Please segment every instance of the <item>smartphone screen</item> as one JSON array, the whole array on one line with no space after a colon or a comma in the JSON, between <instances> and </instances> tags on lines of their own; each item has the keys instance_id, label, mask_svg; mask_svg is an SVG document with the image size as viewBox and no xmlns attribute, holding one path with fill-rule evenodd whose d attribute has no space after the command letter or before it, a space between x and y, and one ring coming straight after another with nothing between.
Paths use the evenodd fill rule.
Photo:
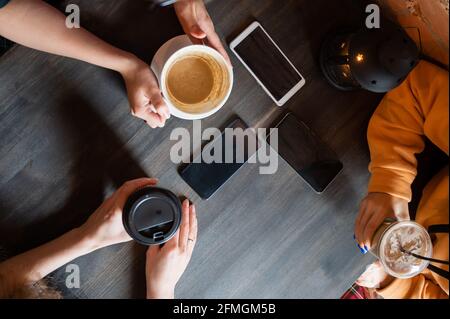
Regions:
<instances>
[{"instance_id":1,"label":"smartphone screen","mask_svg":"<svg viewBox=\"0 0 450 319\"><path fill-rule=\"evenodd\" d=\"M337 157L336 153L329 148L308 126L290 113L277 125L278 131L278 154L318 193L323 192L341 170L344 167Z\"/></svg>"},{"instance_id":2,"label":"smartphone screen","mask_svg":"<svg viewBox=\"0 0 450 319\"><path fill-rule=\"evenodd\" d=\"M229 163L226 163L225 136L225 131L223 131L220 137L217 138L204 146L202 151L206 149L208 151L216 146L222 148L222 159L220 163L213 162L211 163L205 163L201 157L198 164L195 160L193 162L181 167L179 171L180 175L202 199L208 199L240 169L248 159L250 154L244 150L243 161L237 161L235 154L237 146L241 149L246 150L246 145L241 145L238 143L242 143L246 144L247 140L245 138L241 139L234 139L232 146L233 158L233 162ZM244 130L249 127L239 118L230 123L226 128L240 128Z\"/></svg>"},{"instance_id":3,"label":"smartphone screen","mask_svg":"<svg viewBox=\"0 0 450 319\"><path fill-rule=\"evenodd\" d=\"M303 80L301 75L268 35L259 25L233 47L234 52L240 57L246 66L268 91L276 101L280 101L297 85Z\"/></svg>"}]
</instances>

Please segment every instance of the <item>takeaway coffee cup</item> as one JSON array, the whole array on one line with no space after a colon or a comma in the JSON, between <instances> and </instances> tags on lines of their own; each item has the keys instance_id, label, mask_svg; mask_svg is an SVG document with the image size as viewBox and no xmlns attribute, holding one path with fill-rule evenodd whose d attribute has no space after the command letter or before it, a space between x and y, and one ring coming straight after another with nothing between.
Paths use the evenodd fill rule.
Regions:
<instances>
[{"instance_id":1,"label":"takeaway coffee cup","mask_svg":"<svg viewBox=\"0 0 450 319\"><path fill-rule=\"evenodd\" d=\"M195 120L206 118L220 110L229 98L233 84L233 71L219 52L205 45L194 45L186 34L174 38L165 43L156 53L151 64L151 67L157 78L165 101L172 115L182 119Z\"/></svg>"},{"instance_id":2,"label":"takeaway coffee cup","mask_svg":"<svg viewBox=\"0 0 450 319\"><path fill-rule=\"evenodd\" d=\"M429 261L417 258L403 252L402 248L416 254L429 258L432 256L432 244L431 239L426 229L416 222L410 221L398 221L394 219L388 218L379 226L372 240L373 246L370 251L374 255L380 260L387 273L397 278L410 278L415 276L420 273L429 265Z\"/></svg>"},{"instance_id":3,"label":"takeaway coffee cup","mask_svg":"<svg viewBox=\"0 0 450 319\"><path fill-rule=\"evenodd\" d=\"M181 204L179 199L171 192L165 189L154 187L145 187L134 192L128 199L124 207L123 214L123 223L126 231L134 240L143 245L156 245L164 243L171 239L177 231L180 225L181 217Z\"/></svg>"}]
</instances>

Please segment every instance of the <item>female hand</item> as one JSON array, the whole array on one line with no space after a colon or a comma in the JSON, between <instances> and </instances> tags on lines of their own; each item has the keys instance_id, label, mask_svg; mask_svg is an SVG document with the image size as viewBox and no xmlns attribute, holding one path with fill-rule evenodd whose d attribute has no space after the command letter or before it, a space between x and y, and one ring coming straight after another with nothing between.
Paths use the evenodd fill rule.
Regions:
<instances>
[{"instance_id":1,"label":"female hand","mask_svg":"<svg viewBox=\"0 0 450 319\"><path fill-rule=\"evenodd\" d=\"M386 273L380 261L376 261L367 267L366 271L357 279L356 284L362 287L371 288L377 288L377 289L386 287L394 278Z\"/></svg>"},{"instance_id":2,"label":"female hand","mask_svg":"<svg viewBox=\"0 0 450 319\"><path fill-rule=\"evenodd\" d=\"M370 250L372 237L377 229L383 222L387 218L393 218L399 220L409 220L408 202L406 200L384 193L370 193L361 201L360 208L355 224L355 238L361 248L365 248L366 250Z\"/></svg>"},{"instance_id":3,"label":"female hand","mask_svg":"<svg viewBox=\"0 0 450 319\"><path fill-rule=\"evenodd\" d=\"M91 242L93 250L107 246L131 240L124 228L122 220L122 214L124 205L129 196L136 190L145 186L152 186L157 184L158 180L154 178L141 178L124 183L118 190L102 203L102 204L89 218L80 228L81 234Z\"/></svg>"},{"instance_id":4,"label":"female hand","mask_svg":"<svg viewBox=\"0 0 450 319\"><path fill-rule=\"evenodd\" d=\"M43 1L24 0L22 1L12 1L0 10L0 31L1 35L17 43L39 50L80 60L89 63L120 72L125 80L132 114L144 120L152 127L162 127L169 116L169 111L163 100L156 80L148 65L134 55L112 46L94 35L83 28L72 29L64 27L66 16L59 11Z\"/></svg>"},{"instance_id":5,"label":"female hand","mask_svg":"<svg viewBox=\"0 0 450 319\"><path fill-rule=\"evenodd\" d=\"M125 81L132 115L142 119L152 128L163 127L167 119L170 118L170 112L162 97L161 91L158 85L158 82L150 68L146 63L136 58L134 58L129 67L121 73Z\"/></svg>"},{"instance_id":6,"label":"female hand","mask_svg":"<svg viewBox=\"0 0 450 319\"><path fill-rule=\"evenodd\" d=\"M180 228L172 239L171 239L162 246L151 246L147 252L146 268L147 290L147 298L156 299L170 299L174 298L174 293L175 287L185 270L190 260L197 238L197 220L195 206L189 204L189 200L186 199L182 205L182 219Z\"/></svg>"},{"instance_id":7,"label":"female hand","mask_svg":"<svg viewBox=\"0 0 450 319\"><path fill-rule=\"evenodd\" d=\"M183 0L177 2L174 6L177 15L184 31L191 39L192 42L196 44L201 44L204 42L219 52L231 66L230 58L223 46L219 37L215 31L214 25L202 0Z\"/></svg>"}]
</instances>

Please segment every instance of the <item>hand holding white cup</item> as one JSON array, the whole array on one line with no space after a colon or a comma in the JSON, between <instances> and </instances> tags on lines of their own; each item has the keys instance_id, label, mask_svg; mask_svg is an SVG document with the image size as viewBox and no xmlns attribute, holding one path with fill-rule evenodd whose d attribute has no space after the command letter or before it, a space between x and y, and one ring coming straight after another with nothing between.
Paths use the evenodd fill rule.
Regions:
<instances>
[{"instance_id":1,"label":"hand holding white cup","mask_svg":"<svg viewBox=\"0 0 450 319\"><path fill-rule=\"evenodd\" d=\"M194 120L206 118L220 110L229 98L233 84L233 71L231 67L220 53L210 47L202 45L194 45L186 35L181 35L170 40L160 48L153 59L151 67L157 78L166 103L171 114L181 119Z\"/></svg>"}]
</instances>

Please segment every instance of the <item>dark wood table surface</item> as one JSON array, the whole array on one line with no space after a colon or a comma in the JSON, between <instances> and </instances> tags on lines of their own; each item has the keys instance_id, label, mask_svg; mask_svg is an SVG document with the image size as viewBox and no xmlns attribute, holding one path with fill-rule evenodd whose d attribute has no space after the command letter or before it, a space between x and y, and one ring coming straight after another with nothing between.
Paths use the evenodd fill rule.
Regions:
<instances>
[{"instance_id":1,"label":"dark wood table surface","mask_svg":"<svg viewBox=\"0 0 450 319\"><path fill-rule=\"evenodd\" d=\"M170 161L169 152L174 142L169 140L170 132L177 127L192 128L192 122L172 118L163 129L151 130L141 121L130 116L124 85L119 75L84 63L16 46L0 59L0 243L14 254L39 245L79 225L100 205L104 197L126 180L147 175L159 177L161 186L188 197L198 206L199 239L190 264L177 287L176 296L183 298L338 298L355 280L372 258L361 255L353 240L353 227L360 200L366 193L369 157L366 139L367 122L382 96L363 91L342 93L329 86L321 75L317 60L320 44L327 32L342 25L359 24L365 11L360 0L214 0L207 4L219 34L228 42L254 19L260 21L305 77L308 84L282 108L277 107L230 51L234 65L235 85L230 99L221 111L201 122L204 127L222 127L235 113L252 126L267 127L289 110L304 121L336 151L344 164L344 170L323 194L316 195L282 159L276 175L260 175L257 164L247 164L210 200L203 202L178 175L177 166ZM172 8L151 8L146 1L124 0L110 1L70 0L80 5L82 25L111 43L134 53L149 62L159 46L172 37L182 33ZM81 289L64 289L65 266L51 275L66 297L109 298L145 297L145 248L131 242L106 248L72 261L80 266Z\"/></svg>"}]
</instances>

